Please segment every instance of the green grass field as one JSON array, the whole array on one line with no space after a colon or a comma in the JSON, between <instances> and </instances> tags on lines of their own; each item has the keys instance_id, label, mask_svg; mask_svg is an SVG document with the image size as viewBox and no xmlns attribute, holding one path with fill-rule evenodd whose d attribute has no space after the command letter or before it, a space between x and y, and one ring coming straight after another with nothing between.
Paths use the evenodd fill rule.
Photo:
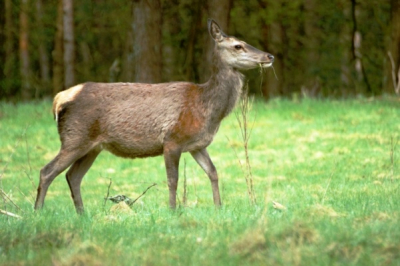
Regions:
<instances>
[{"instance_id":1,"label":"green grass field","mask_svg":"<svg viewBox=\"0 0 400 266\"><path fill-rule=\"evenodd\" d=\"M226 119L208 150L219 172L223 207L217 210L213 207L211 188L207 177L188 154L183 154L180 165L179 208L174 212L169 210L166 176L162 157L136 160L120 159L106 152L102 153L83 180L82 191L86 212L82 217L76 215L64 174L60 175L50 187L43 210L38 213L32 211L40 169L58 153L59 143L56 127L52 117L50 101L14 105L2 102L0 109L0 188L7 196L0 197L0 209L22 215L22 220L0 214L0 265L400 265L400 99L385 97L381 99L325 100L311 100L293 101L278 99L265 103L256 101L250 114L252 130L249 146L254 188L257 204L251 204L242 167L245 157L238 124L234 115ZM129 209L118 209L109 201L103 205L110 181L109 195L123 194L135 199L152 184L157 183ZM184 191L183 187L184 171L186 178L187 206L183 206ZM286 206L284 210L274 208L273 201Z\"/></svg>"}]
</instances>

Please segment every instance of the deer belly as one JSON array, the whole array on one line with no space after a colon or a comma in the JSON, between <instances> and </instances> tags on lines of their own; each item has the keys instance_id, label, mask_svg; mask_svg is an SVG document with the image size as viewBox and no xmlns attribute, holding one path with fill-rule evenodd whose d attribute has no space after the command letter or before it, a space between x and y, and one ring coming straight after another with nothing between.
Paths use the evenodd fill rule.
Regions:
<instances>
[{"instance_id":1,"label":"deer belly","mask_svg":"<svg viewBox=\"0 0 400 266\"><path fill-rule=\"evenodd\" d=\"M128 143L112 142L102 145L102 147L110 152L115 155L120 157L131 158L139 158L157 156L163 154L163 144L156 142L151 143L147 142L141 142L130 142Z\"/></svg>"}]
</instances>

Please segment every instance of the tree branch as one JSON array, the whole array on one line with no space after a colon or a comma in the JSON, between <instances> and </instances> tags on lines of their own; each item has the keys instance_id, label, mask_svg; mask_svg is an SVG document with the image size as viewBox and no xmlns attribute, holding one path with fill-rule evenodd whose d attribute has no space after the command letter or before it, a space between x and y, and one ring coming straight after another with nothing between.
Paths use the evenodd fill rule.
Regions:
<instances>
[{"instance_id":1,"label":"tree branch","mask_svg":"<svg viewBox=\"0 0 400 266\"><path fill-rule=\"evenodd\" d=\"M142 194L130 203L127 205L131 206L140 198L152 187L157 185L158 184L154 183L146 189Z\"/></svg>"}]
</instances>

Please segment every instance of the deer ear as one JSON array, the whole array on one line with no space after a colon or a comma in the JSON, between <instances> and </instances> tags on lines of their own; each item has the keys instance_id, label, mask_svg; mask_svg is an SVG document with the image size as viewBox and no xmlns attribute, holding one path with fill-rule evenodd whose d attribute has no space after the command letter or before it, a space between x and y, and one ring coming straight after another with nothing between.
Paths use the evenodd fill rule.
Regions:
<instances>
[{"instance_id":1,"label":"deer ear","mask_svg":"<svg viewBox=\"0 0 400 266\"><path fill-rule=\"evenodd\" d=\"M223 40L223 38L227 36L221 29L217 23L213 20L212 19L208 19L208 29L211 36L215 41L219 42Z\"/></svg>"}]
</instances>

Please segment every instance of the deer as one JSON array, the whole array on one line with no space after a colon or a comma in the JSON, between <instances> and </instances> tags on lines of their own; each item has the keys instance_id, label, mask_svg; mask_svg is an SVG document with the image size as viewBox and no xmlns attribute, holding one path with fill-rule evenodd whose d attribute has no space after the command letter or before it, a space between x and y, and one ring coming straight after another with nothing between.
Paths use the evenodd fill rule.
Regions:
<instances>
[{"instance_id":1,"label":"deer","mask_svg":"<svg viewBox=\"0 0 400 266\"><path fill-rule=\"evenodd\" d=\"M226 35L214 20L208 18L208 31L215 44L212 57L211 76L207 82L200 84L185 82L174 82L153 84L145 83L83 83L58 93L54 98L52 111L56 122L61 143L61 147L56 157L41 169L34 210L38 210L43 207L46 194L51 183L60 174L69 167L66 178L77 214L83 214L84 208L80 189L83 178L101 151L106 150L117 156L127 158L143 158L163 155L165 164L169 194L169 208L176 209L179 161L182 153L189 152L196 162L204 171L210 180L214 204L218 207L222 205L219 189L217 171L209 155L207 150L219 128L221 122L233 109L241 94L245 76L241 71L260 67L265 68L272 66L275 56L255 48L238 38Z\"/></svg>"}]
</instances>

